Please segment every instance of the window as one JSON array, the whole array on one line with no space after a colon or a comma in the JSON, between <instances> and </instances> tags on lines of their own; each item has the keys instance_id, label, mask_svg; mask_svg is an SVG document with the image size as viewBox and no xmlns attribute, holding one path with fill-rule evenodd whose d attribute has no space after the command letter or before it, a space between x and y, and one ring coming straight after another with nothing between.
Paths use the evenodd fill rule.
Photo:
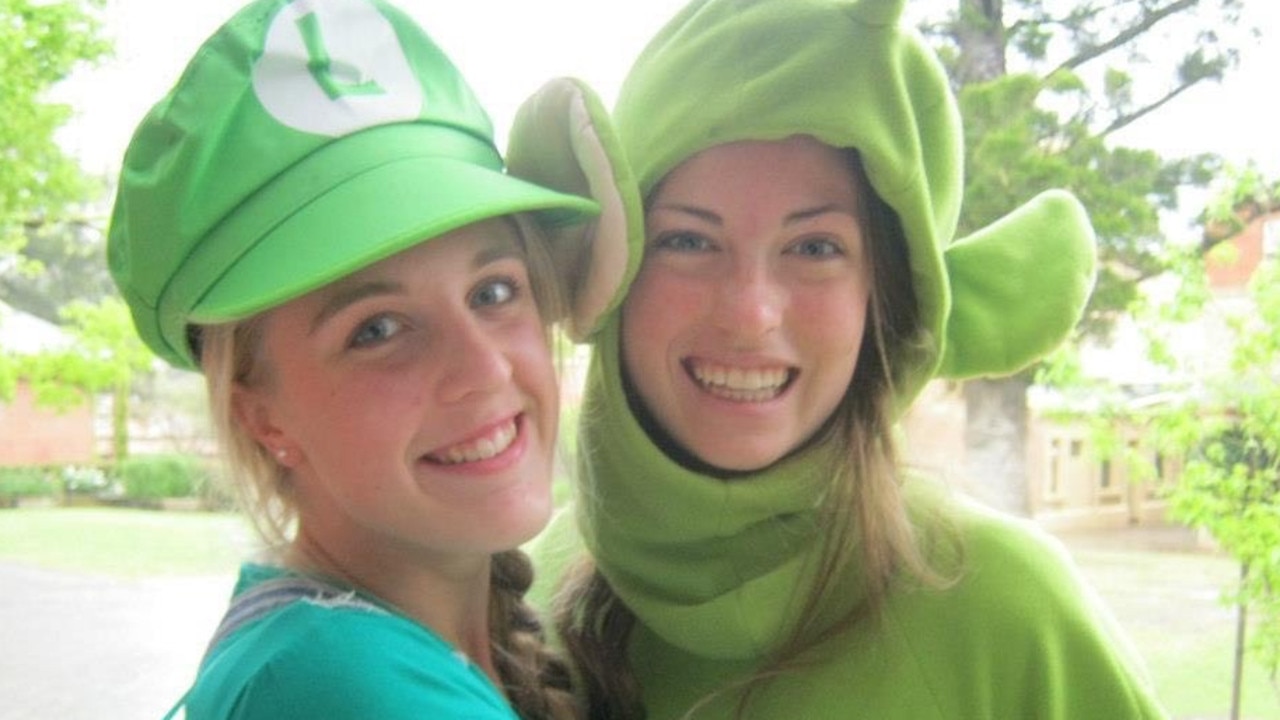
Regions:
<instances>
[{"instance_id":1,"label":"window","mask_svg":"<svg viewBox=\"0 0 1280 720\"><path fill-rule=\"evenodd\" d=\"M1056 500L1062 497L1062 484L1065 459L1063 455L1063 441L1059 438L1052 438L1049 444L1048 459L1048 466L1045 481L1045 495L1047 500Z\"/></svg>"}]
</instances>

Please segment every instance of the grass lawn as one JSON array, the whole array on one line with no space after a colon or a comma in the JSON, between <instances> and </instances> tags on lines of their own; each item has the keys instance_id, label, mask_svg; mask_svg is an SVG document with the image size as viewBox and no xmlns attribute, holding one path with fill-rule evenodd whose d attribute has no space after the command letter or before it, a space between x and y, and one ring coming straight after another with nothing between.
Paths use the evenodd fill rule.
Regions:
<instances>
[{"instance_id":1,"label":"grass lawn","mask_svg":"<svg viewBox=\"0 0 1280 720\"><path fill-rule=\"evenodd\" d=\"M252 532L240 517L232 514L154 511L110 508L35 508L0 510L0 560L21 562L53 569L128 577L233 573L251 546Z\"/></svg>"},{"instance_id":2,"label":"grass lawn","mask_svg":"<svg viewBox=\"0 0 1280 720\"><path fill-rule=\"evenodd\" d=\"M1070 548L1087 578L1109 605L1148 666L1159 696L1175 719L1227 718L1230 708L1236 610L1219 602L1223 590L1232 586L1238 576L1238 566L1228 557L1205 552L1142 551L1130 548L1090 548ZM1267 677L1261 665L1246 658L1242 700L1242 717L1260 720L1280 717L1280 695Z\"/></svg>"}]
</instances>

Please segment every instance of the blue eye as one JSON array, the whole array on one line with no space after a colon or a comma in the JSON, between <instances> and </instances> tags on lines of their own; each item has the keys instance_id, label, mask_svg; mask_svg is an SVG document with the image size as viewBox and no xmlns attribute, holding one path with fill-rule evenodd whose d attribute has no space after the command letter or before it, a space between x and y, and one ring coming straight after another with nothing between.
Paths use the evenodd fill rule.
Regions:
<instances>
[{"instance_id":1,"label":"blue eye","mask_svg":"<svg viewBox=\"0 0 1280 720\"><path fill-rule=\"evenodd\" d=\"M471 307L481 307L501 305L508 303L517 297L519 288L517 282L509 278L502 278L483 282L471 295Z\"/></svg>"},{"instance_id":2,"label":"blue eye","mask_svg":"<svg viewBox=\"0 0 1280 720\"><path fill-rule=\"evenodd\" d=\"M387 315L380 315L369 320L360 325L353 334L349 343L351 347L366 347L378 344L387 340L399 332L402 328L402 323L394 317Z\"/></svg>"},{"instance_id":3,"label":"blue eye","mask_svg":"<svg viewBox=\"0 0 1280 720\"><path fill-rule=\"evenodd\" d=\"M694 233L683 231L660 234L651 244L655 249L668 250L680 252L694 252L711 250L711 241L705 237Z\"/></svg>"},{"instance_id":4,"label":"blue eye","mask_svg":"<svg viewBox=\"0 0 1280 720\"><path fill-rule=\"evenodd\" d=\"M807 257L819 258L843 255L844 251L841 245L827 238L807 238L794 244L787 252Z\"/></svg>"}]
</instances>

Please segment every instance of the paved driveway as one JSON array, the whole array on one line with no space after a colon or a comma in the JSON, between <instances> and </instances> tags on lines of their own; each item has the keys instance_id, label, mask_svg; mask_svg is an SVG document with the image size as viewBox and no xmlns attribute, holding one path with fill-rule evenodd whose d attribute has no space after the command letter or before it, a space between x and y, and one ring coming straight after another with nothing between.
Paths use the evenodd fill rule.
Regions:
<instances>
[{"instance_id":1,"label":"paved driveway","mask_svg":"<svg viewBox=\"0 0 1280 720\"><path fill-rule=\"evenodd\" d=\"M0 718L7 720L124 720L137 719L159 720L191 681L205 642L221 616L235 577L231 576L126 579L59 572L0 562Z\"/></svg>"}]
</instances>

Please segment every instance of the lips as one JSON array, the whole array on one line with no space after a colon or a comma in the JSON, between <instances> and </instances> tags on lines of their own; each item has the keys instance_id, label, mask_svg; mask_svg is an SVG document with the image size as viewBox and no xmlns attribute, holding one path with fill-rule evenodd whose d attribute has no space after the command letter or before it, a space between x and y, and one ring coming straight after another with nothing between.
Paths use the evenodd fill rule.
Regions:
<instances>
[{"instance_id":1,"label":"lips","mask_svg":"<svg viewBox=\"0 0 1280 720\"><path fill-rule=\"evenodd\" d=\"M688 359L685 363L686 371L695 383L705 391L717 397L735 402L752 403L764 402L774 399L783 393L794 378L797 370L784 366L742 368Z\"/></svg>"},{"instance_id":2,"label":"lips","mask_svg":"<svg viewBox=\"0 0 1280 720\"><path fill-rule=\"evenodd\" d=\"M438 464L451 465L484 461L499 455L508 449L515 442L518 432L517 418L513 418L492 428L482 435L426 455L427 459Z\"/></svg>"}]
</instances>

